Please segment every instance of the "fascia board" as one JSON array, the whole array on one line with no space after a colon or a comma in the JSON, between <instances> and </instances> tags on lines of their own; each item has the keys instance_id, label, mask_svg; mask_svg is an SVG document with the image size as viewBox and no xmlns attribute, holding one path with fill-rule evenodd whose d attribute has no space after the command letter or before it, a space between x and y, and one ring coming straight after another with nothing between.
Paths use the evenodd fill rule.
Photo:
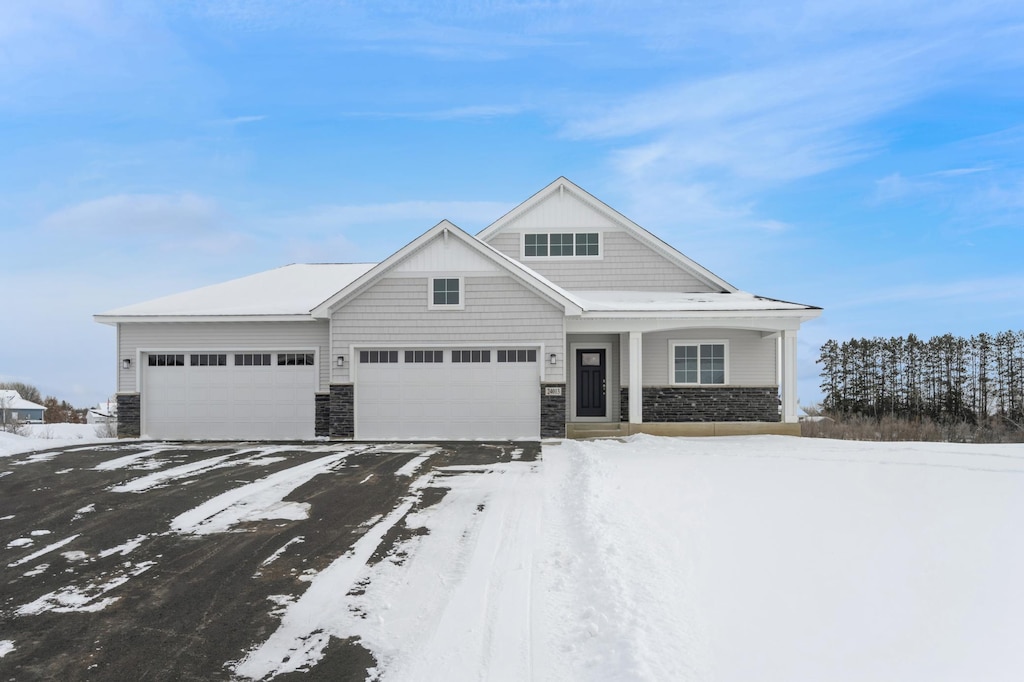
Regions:
<instances>
[{"instance_id":1,"label":"fascia board","mask_svg":"<svg viewBox=\"0 0 1024 682\"><path fill-rule=\"evenodd\" d=\"M157 315L124 316L94 315L93 319L98 323L112 325L127 323L134 323L157 322L161 323L184 322L311 322L316 321L310 314L295 314L293 315Z\"/></svg>"},{"instance_id":2,"label":"fascia board","mask_svg":"<svg viewBox=\"0 0 1024 682\"><path fill-rule=\"evenodd\" d=\"M683 311L585 311L577 317L584 319L677 319L688 320L706 318L713 319L786 318L791 319L795 318L804 321L816 318L821 315L822 309L813 309L801 310L705 310Z\"/></svg>"}]
</instances>

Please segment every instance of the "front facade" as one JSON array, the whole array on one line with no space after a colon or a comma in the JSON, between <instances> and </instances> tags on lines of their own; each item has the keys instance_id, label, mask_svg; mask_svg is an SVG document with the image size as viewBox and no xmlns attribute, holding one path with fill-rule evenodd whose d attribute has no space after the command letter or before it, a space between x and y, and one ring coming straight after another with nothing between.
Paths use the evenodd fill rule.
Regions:
<instances>
[{"instance_id":1,"label":"front facade","mask_svg":"<svg viewBox=\"0 0 1024 682\"><path fill-rule=\"evenodd\" d=\"M800 324L821 314L818 308L759 297L737 290L562 177L474 237L444 220L380 264L296 265L98 315L97 320L117 326L119 435L175 439L300 439L323 437L368 440L528 439L646 432L666 434L797 433L796 340Z\"/></svg>"}]
</instances>

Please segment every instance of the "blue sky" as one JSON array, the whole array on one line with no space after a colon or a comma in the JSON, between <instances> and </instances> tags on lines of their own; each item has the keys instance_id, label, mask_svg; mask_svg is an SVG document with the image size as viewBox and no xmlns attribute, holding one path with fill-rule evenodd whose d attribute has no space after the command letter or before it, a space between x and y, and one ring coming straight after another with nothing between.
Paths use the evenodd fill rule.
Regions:
<instances>
[{"instance_id":1,"label":"blue sky","mask_svg":"<svg viewBox=\"0 0 1024 682\"><path fill-rule=\"evenodd\" d=\"M0 378L27 382L82 407L114 393L114 330L90 319L97 312L291 263L378 261L445 217L473 233L562 174L743 290L824 307L825 313L801 331L801 404L818 400L816 356L822 341L864 336L988 332L1024 328L1024 3L1017 2L676 2L662 1L231 2L61 0L45 3L0 3L0 265L9 299L0 314Z\"/></svg>"}]
</instances>

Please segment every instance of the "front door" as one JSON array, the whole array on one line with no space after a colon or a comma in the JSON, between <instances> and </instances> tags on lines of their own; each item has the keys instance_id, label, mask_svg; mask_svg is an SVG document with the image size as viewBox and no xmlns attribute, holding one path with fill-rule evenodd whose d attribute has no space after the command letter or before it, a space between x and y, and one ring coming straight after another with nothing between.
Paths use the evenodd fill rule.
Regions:
<instances>
[{"instance_id":1,"label":"front door","mask_svg":"<svg viewBox=\"0 0 1024 682\"><path fill-rule=\"evenodd\" d=\"M606 349L577 349L576 354L576 416L581 417L606 417Z\"/></svg>"}]
</instances>

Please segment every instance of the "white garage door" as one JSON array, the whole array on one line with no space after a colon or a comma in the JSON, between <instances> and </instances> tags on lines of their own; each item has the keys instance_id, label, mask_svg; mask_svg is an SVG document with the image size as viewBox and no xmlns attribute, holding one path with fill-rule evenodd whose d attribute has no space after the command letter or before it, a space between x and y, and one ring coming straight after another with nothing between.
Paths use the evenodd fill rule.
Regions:
<instances>
[{"instance_id":1,"label":"white garage door","mask_svg":"<svg viewBox=\"0 0 1024 682\"><path fill-rule=\"evenodd\" d=\"M149 354L143 357L142 406L142 434L153 438L170 439L307 439L314 437L315 389L318 374L313 353L272 353L247 351L243 353L171 353Z\"/></svg>"},{"instance_id":2,"label":"white garage door","mask_svg":"<svg viewBox=\"0 0 1024 682\"><path fill-rule=\"evenodd\" d=\"M537 349L492 349L465 350L362 350L357 355L355 402L356 438L374 440L401 439L446 440L539 438L540 391Z\"/></svg>"}]
</instances>

